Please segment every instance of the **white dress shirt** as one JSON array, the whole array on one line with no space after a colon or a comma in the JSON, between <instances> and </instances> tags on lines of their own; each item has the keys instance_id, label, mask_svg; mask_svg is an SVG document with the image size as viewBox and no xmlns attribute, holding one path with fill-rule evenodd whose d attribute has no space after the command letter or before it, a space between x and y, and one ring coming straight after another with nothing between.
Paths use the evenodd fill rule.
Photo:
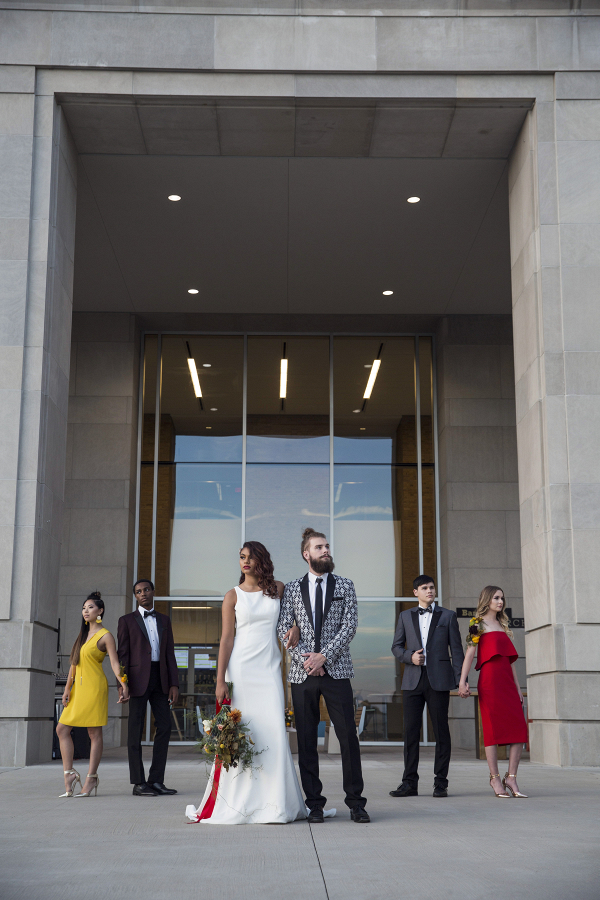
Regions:
<instances>
[{"instance_id":1,"label":"white dress shirt","mask_svg":"<svg viewBox=\"0 0 600 900\"><path fill-rule=\"evenodd\" d=\"M308 574L309 586L309 596L313 620L313 627L315 624L315 615L316 583L316 578L322 578L322 583L321 585L323 601L323 613L324 611L325 597L328 577L332 577L327 573L320 575L315 575L310 570Z\"/></svg>"},{"instance_id":2,"label":"white dress shirt","mask_svg":"<svg viewBox=\"0 0 600 900\"><path fill-rule=\"evenodd\" d=\"M419 614L419 624L424 660L424 665L427 665L427 651L426 649L429 631L432 618L436 603L434 601L431 605L430 609L431 611L424 614ZM426 608L420 606L419 604L419 608Z\"/></svg>"},{"instance_id":3,"label":"white dress shirt","mask_svg":"<svg viewBox=\"0 0 600 900\"><path fill-rule=\"evenodd\" d=\"M145 612L155 612L154 608L151 610L145 610L142 606L138 606L139 611L142 616L151 645L151 662L158 662L160 658L160 645L156 617L152 616L144 617Z\"/></svg>"}]
</instances>

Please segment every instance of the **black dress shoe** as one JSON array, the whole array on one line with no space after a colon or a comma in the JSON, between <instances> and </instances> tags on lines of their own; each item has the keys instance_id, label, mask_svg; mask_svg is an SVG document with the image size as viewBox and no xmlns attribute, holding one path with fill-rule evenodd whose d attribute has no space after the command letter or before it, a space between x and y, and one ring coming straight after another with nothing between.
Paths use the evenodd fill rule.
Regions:
<instances>
[{"instance_id":1,"label":"black dress shoe","mask_svg":"<svg viewBox=\"0 0 600 900\"><path fill-rule=\"evenodd\" d=\"M158 794L163 795L173 795L177 793L177 790L168 788L162 783L152 783L148 786Z\"/></svg>"},{"instance_id":2,"label":"black dress shoe","mask_svg":"<svg viewBox=\"0 0 600 900\"><path fill-rule=\"evenodd\" d=\"M323 809L318 807L312 809L307 817L307 821L312 824L315 823L323 823L324 821Z\"/></svg>"},{"instance_id":3,"label":"black dress shoe","mask_svg":"<svg viewBox=\"0 0 600 900\"><path fill-rule=\"evenodd\" d=\"M448 792L446 788L434 787L432 796L435 798L441 798L448 797Z\"/></svg>"},{"instance_id":4,"label":"black dress shoe","mask_svg":"<svg viewBox=\"0 0 600 900\"><path fill-rule=\"evenodd\" d=\"M371 821L369 815L363 807L358 806L352 809L350 813L352 821L359 823L368 823Z\"/></svg>"},{"instance_id":5,"label":"black dress shoe","mask_svg":"<svg viewBox=\"0 0 600 900\"><path fill-rule=\"evenodd\" d=\"M134 796L157 796L158 794L150 785L146 784L138 784L134 786L132 792Z\"/></svg>"},{"instance_id":6,"label":"black dress shoe","mask_svg":"<svg viewBox=\"0 0 600 900\"><path fill-rule=\"evenodd\" d=\"M390 796L397 797L401 797L418 796L418 790L409 786L409 785L403 783L399 785L397 789L389 792Z\"/></svg>"}]
</instances>

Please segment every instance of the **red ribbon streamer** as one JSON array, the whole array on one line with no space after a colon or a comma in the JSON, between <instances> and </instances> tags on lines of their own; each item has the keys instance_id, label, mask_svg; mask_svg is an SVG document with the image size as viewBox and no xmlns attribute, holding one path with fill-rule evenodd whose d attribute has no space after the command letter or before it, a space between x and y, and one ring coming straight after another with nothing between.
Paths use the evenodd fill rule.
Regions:
<instances>
[{"instance_id":1,"label":"red ribbon streamer","mask_svg":"<svg viewBox=\"0 0 600 900\"><path fill-rule=\"evenodd\" d=\"M217 795L222 765L221 759L216 755L215 762L212 790L202 810L199 814L197 820L198 822L204 819L209 819L213 813ZM216 703L216 714L218 714L223 706L231 706L231 698L225 698L222 704Z\"/></svg>"}]
</instances>

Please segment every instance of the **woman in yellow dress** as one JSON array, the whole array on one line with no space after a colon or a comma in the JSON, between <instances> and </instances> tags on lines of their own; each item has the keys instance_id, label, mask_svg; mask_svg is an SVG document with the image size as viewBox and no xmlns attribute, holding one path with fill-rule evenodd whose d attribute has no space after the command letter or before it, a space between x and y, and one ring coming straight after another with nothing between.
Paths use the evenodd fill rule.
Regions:
<instances>
[{"instance_id":1,"label":"woman in yellow dress","mask_svg":"<svg viewBox=\"0 0 600 900\"><path fill-rule=\"evenodd\" d=\"M105 607L99 591L89 594L83 606L81 630L71 650L69 675L62 700L64 709L57 726L57 730L63 763L66 792L60 797L73 797L76 783L81 786L80 774L72 768L74 748L71 733L72 726L87 727L91 742L89 773L78 797L90 796L93 789L97 795L99 780L97 769L103 753L102 727L108 723L108 683L102 667L103 660L108 652L112 670L123 686L119 703L128 701L128 688L125 676L121 675L114 637L102 624Z\"/></svg>"}]
</instances>

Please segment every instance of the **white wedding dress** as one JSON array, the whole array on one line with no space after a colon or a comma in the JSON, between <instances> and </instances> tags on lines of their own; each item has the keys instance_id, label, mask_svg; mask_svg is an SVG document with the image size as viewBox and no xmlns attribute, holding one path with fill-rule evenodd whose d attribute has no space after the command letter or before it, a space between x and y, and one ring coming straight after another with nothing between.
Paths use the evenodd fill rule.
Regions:
<instances>
[{"instance_id":1,"label":"white wedding dress","mask_svg":"<svg viewBox=\"0 0 600 900\"><path fill-rule=\"evenodd\" d=\"M287 823L306 817L306 810L293 763L285 727L283 687L281 669L281 656L276 637L276 629L280 606L278 599L265 596L262 591L248 593L236 586L236 633L226 677L233 685L231 706L240 710L257 750L263 750L255 761L258 771L222 768L214 808L210 818L202 819L200 824L238 825L247 824ZM192 806L186 807L186 815L193 820L202 810L211 793L214 765L204 796L197 810Z\"/></svg>"}]
</instances>

